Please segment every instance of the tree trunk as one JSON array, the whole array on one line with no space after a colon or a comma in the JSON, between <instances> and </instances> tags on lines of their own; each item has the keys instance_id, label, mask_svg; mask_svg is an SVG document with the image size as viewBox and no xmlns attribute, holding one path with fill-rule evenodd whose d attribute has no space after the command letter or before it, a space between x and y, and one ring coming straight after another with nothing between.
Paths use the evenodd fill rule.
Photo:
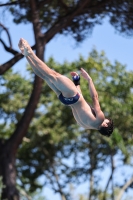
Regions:
<instances>
[{"instance_id":1,"label":"tree trunk","mask_svg":"<svg viewBox=\"0 0 133 200\"><path fill-rule=\"evenodd\" d=\"M5 148L8 146L5 144L0 144L0 175L2 178L3 183L4 187L2 193L2 200L19 200L19 193L17 189L16 188L16 179L15 162L15 155L12 155L12 150L11 152L10 148Z\"/></svg>"}]
</instances>

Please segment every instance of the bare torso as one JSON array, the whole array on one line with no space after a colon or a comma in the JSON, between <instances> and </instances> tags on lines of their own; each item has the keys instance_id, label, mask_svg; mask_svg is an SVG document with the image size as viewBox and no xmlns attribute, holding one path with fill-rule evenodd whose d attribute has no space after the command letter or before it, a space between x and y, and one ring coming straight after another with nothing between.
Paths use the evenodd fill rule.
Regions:
<instances>
[{"instance_id":1,"label":"bare torso","mask_svg":"<svg viewBox=\"0 0 133 200\"><path fill-rule=\"evenodd\" d=\"M100 126L104 119L104 114L100 119L97 117L97 113L95 116L94 113L92 111L91 107L89 105L85 100L83 96L81 95L77 103L76 103L72 105L71 106L73 113L74 117L78 124L86 129L98 129L99 125Z\"/></svg>"},{"instance_id":2,"label":"bare torso","mask_svg":"<svg viewBox=\"0 0 133 200\"><path fill-rule=\"evenodd\" d=\"M27 41L22 38L21 38L18 45L22 53L26 58L30 64L36 74L40 77L45 80L50 87L57 95L58 96L62 93L64 97L72 97L77 94L78 90L74 83L68 78L67 77L62 75L51 69L41 60L35 55ZM98 128L104 120L104 115L101 110L100 107L98 99L98 95L92 80L88 73L82 68L80 70L81 74L83 77L88 83L90 95L92 99L93 103L94 111L95 109L96 116L93 114L90 107L81 94L79 100L75 104L71 105L72 110L75 118L78 123L82 126L87 129L98 129ZM75 72L70 74L72 75L72 76L78 73Z\"/></svg>"}]
</instances>

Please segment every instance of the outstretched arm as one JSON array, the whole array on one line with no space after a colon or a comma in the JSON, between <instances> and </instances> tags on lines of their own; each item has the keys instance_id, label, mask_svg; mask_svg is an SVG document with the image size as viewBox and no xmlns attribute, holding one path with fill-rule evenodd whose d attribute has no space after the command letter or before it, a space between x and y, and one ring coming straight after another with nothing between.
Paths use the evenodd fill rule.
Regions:
<instances>
[{"instance_id":1,"label":"outstretched arm","mask_svg":"<svg viewBox=\"0 0 133 200\"><path fill-rule=\"evenodd\" d=\"M92 79L88 73L82 68L81 69L81 74L85 80L86 79L88 81L89 89L92 100L94 99L92 98L97 98L98 100L98 94L96 90L93 82Z\"/></svg>"},{"instance_id":2,"label":"outstretched arm","mask_svg":"<svg viewBox=\"0 0 133 200\"><path fill-rule=\"evenodd\" d=\"M101 110L98 97L98 94L96 90L93 82L92 79L88 73L82 68L81 69L81 74L85 80L86 79L88 81L89 89L93 104L93 106L97 116L104 118L104 115L102 111Z\"/></svg>"}]
</instances>

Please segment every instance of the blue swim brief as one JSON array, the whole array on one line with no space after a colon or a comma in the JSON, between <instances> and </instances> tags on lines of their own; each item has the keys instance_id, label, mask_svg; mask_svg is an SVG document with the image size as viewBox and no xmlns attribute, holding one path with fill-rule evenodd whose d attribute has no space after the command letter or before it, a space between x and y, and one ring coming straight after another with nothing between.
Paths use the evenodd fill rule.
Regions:
<instances>
[{"instance_id":1,"label":"blue swim brief","mask_svg":"<svg viewBox=\"0 0 133 200\"><path fill-rule=\"evenodd\" d=\"M73 97L71 97L67 98L69 97L64 97L62 94L62 92L59 96L59 100L65 105L69 105L73 104L77 102L80 96L80 94L78 93Z\"/></svg>"}]
</instances>

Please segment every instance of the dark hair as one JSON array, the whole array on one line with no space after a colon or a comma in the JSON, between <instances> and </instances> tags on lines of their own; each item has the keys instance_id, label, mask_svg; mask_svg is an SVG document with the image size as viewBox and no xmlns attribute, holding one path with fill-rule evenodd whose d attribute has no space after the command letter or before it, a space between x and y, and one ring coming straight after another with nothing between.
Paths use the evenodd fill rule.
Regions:
<instances>
[{"instance_id":1,"label":"dark hair","mask_svg":"<svg viewBox=\"0 0 133 200\"><path fill-rule=\"evenodd\" d=\"M109 120L108 124L107 122L108 127L100 127L100 129L98 131L103 135L108 137L112 134L113 130L113 120L109 119L111 118L105 118Z\"/></svg>"}]
</instances>

